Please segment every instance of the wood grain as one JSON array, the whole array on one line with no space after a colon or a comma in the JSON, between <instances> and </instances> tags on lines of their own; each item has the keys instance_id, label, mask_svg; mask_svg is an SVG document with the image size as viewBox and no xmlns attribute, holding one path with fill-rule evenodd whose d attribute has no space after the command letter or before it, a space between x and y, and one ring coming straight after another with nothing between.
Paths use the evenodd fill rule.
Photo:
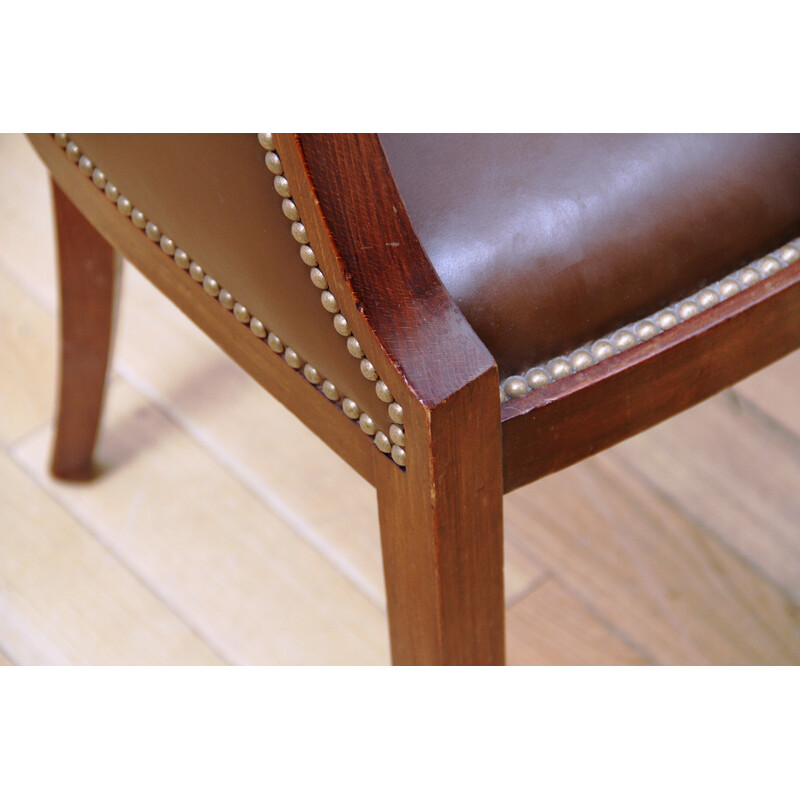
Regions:
<instances>
[{"instance_id":1,"label":"wood grain","mask_svg":"<svg viewBox=\"0 0 800 800\"><path fill-rule=\"evenodd\" d=\"M509 491L598 452L700 402L800 346L800 262L796 263L649 341L591 367L503 405L505 489Z\"/></svg>"},{"instance_id":2,"label":"wood grain","mask_svg":"<svg viewBox=\"0 0 800 800\"><path fill-rule=\"evenodd\" d=\"M411 226L376 135L277 135L276 145L301 216L315 243L315 253L351 329L404 412L406 473L376 460L374 477L377 488L393 662L407 664L498 664L504 659L501 453L499 419L499 384L494 360L466 321L429 262ZM362 186L370 186L369 202L364 202Z\"/></svg>"},{"instance_id":3,"label":"wood grain","mask_svg":"<svg viewBox=\"0 0 800 800\"><path fill-rule=\"evenodd\" d=\"M236 664L387 663L388 645L384 615L308 543L228 474L227 470L119 378L110 384L103 435L99 441L97 461L106 471L92 484L63 484L41 474L51 432L44 430L17 446L13 454L74 517L91 525L97 539L148 585L158 586L162 599L225 660Z\"/></svg>"},{"instance_id":4,"label":"wood grain","mask_svg":"<svg viewBox=\"0 0 800 800\"><path fill-rule=\"evenodd\" d=\"M0 484L3 488L2 531L0 538L0 643L10 658L21 664L219 664L223 661L180 618L58 505L55 501L4 454L0 453Z\"/></svg>"},{"instance_id":5,"label":"wood grain","mask_svg":"<svg viewBox=\"0 0 800 800\"><path fill-rule=\"evenodd\" d=\"M383 606L374 491L281 406L267 396L138 275L125 276L129 308L123 302L119 370L151 399L108 419L113 442L102 456L112 471L86 491L56 486L42 474L49 442L47 431L39 431L15 451L46 492L70 512L41 517L38 526L48 534L76 525L89 537L142 537L141 552L152 545L146 585L161 598L182 598L169 612L216 648L218 635L247 662L269 663L275 652L302 651L312 663L329 663L328 639L317 631L320 610L327 625L339 594L318 593L310 563L325 563L370 602L369 618ZM672 421L669 437L656 428L640 436L641 446L616 458L616 450L505 497L507 589L515 602L508 621L509 661L628 662L631 650L656 663L798 663L798 606L772 568L794 556L790 525L797 487L789 452L800 453L792 436L768 436L770 427L791 422L798 395L792 373L777 365L768 384L753 376L747 406L736 408L753 426L745 447L718 448L716 435L700 436L689 411ZM16 418L11 441L41 425L41 413L17 406L37 386L52 385L52 358L43 351L55 325L42 310L55 307L46 173L22 139L0 136L0 156L10 153L10 164L3 162L0 198L0 271L37 304L26 304L0 281L0 315L6 299L14 324L16 304L27 325L0 357L0 391L5 402L2 422ZM264 507L270 499L283 504L286 541L299 536L307 547L281 547L270 532L270 557L240 557L259 548L241 543L239 516L219 514L229 492ZM37 617L26 617L15 631L25 652L38 653L41 626L49 625L75 647L61 650L64 659L84 664L98 653L82 645L94 606L84 614L61 609L55 601ZM246 591L277 581L290 584L288 604L308 590L313 594L297 627L259 624ZM383 618L352 634L363 643L348 645L339 657L352 663L389 660ZM170 538L178 507L192 508L198 481L213 498L207 520L191 512L197 532L180 534L184 548L173 549L155 537ZM678 502L707 469L714 472L710 497L699 516L694 498ZM691 471L700 460L701 473L659 483L661 447L668 445L668 461ZM107 581L110 605L128 610L140 627L139 611L130 608L127 580ZM147 498L147 529L118 523L138 493ZM0 532L6 524L16 486L0 482ZM94 547L75 549L77 575L91 575ZM145 663L154 658L143 636L127 653L128 663ZM44 568L31 573L30 594L45 595L52 578ZM179 650L160 650L160 663L186 663ZM742 427L735 417L713 431L734 436ZM130 572L125 548L110 554L124 574ZM742 492L749 512L721 508ZM196 560L210 566L192 569L184 563L196 545L203 555ZM374 630L384 637L382 658L370 638ZM224 563L230 535L234 535L233 564ZM125 639L128 623L107 634L112 639ZM123 435L117 419L141 422ZM212 620L199 632L194 621L208 613ZM246 642L229 640L244 625ZM26 356L22 349L37 337L41 342ZM150 481L166 483L166 491L154 491ZM757 447L764 458L747 465ZM236 569L246 570L238 592ZM553 574L555 583L540 583L544 574ZM513 595L510 570L519 578ZM769 415L783 407L780 421ZM90 503L89 491L103 494Z\"/></svg>"},{"instance_id":6,"label":"wood grain","mask_svg":"<svg viewBox=\"0 0 800 800\"><path fill-rule=\"evenodd\" d=\"M659 493L635 480L635 475L607 453L509 495L506 501L506 534L518 558L528 553L559 577L561 584L655 664L786 664L800 661L800 612L784 593L763 578L761 573L662 499ZM638 466L653 460L658 448L642 436L647 452L635 461Z\"/></svg>"},{"instance_id":7,"label":"wood grain","mask_svg":"<svg viewBox=\"0 0 800 800\"><path fill-rule=\"evenodd\" d=\"M633 469L686 514L718 537L750 563L756 565L796 600L800 598L800 449L783 432L765 426L736 405L734 396L728 394L713 399L677 420L670 421L654 429L646 440L633 439L619 446L613 455Z\"/></svg>"},{"instance_id":8,"label":"wood grain","mask_svg":"<svg viewBox=\"0 0 800 800\"><path fill-rule=\"evenodd\" d=\"M588 609L554 579L548 579L514 607L508 616L509 665L635 665L649 663L645 656L611 630L607 624Z\"/></svg>"},{"instance_id":9,"label":"wood grain","mask_svg":"<svg viewBox=\"0 0 800 800\"><path fill-rule=\"evenodd\" d=\"M277 134L276 142L304 222L313 232L313 240L320 243L322 264L333 281L335 294L361 345L397 398L410 395L429 409L437 405L495 365L493 358L467 322L439 278L417 238L391 174L382 146L376 134ZM369 186L368 202L362 187Z\"/></svg>"},{"instance_id":10,"label":"wood grain","mask_svg":"<svg viewBox=\"0 0 800 800\"><path fill-rule=\"evenodd\" d=\"M0 445L12 442L34 427L42 425L51 417L53 410L55 363L54 353L55 329L52 316L42 309L4 276L0 273L0 326L4 339L0 352L0 435Z\"/></svg>"},{"instance_id":11,"label":"wood grain","mask_svg":"<svg viewBox=\"0 0 800 800\"><path fill-rule=\"evenodd\" d=\"M226 466L231 474L296 529L302 531L319 551L323 553L379 607L386 607L376 490L267 393L220 350L137 271L127 267L124 275L115 358L116 368ZM512 600L541 579L543 572L534 563L506 558L505 569L506 596Z\"/></svg>"},{"instance_id":12,"label":"wood grain","mask_svg":"<svg viewBox=\"0 0 800 800\"><path fill-rule=\"evenodd\" d=\"M120 265L117 254L63 193L56 183L52 183L58 244L60 287L60 358L58 416L51 470L56 477L71 480L89 480L93 475L93 455L103 402L111 341L116 290Z\"/></svg>"},{"instance_id":13,"label":"wood grain","mask_svg":"<svg viewBox=\"0 0 800 800\"><path fill-rule=\"evenodd\" d=\"M800 413L798 413L798 394L796 390L800 385L800 352L795 352L763 370L756 375L738 384L735 388L735 394L744 399L762 412L766 418L779 423L785 430L800 438Z\"/></svg>"},{"instance_id":14,"label":"wood grain","mask_svg":"<svg viewBox=\"0 0 800 800\"><path fill-rule=\"evenodd\" d=\"M29 137L57 183L86 218L120 254L132 263L158 288L218 344L235 361L347 461L360 474L371 481L373 460L377 452L370 439L316 388L250 332L246 326L236 323L230 312L203 291L202 287L136 228L79 172L49 135L36 134Z\"/></svg>"},{"instance_id":15,"label":"wood grain","mask_svg":"<svg viewBox=\"0 0 800 800\"><path fill-rule=\"evenodd\" d=\"M502 492L499 420L493 409L497 379L495 368L432 411L417 405L406 410L408 444L415 456L404 474L395 469L378 470L378 500L393 664L503 664L505 656L504 621ZM469 413L475 424L466 432L461 420ZM480 460L481 470L472 468Z\"/></svg>"}]
</instances>

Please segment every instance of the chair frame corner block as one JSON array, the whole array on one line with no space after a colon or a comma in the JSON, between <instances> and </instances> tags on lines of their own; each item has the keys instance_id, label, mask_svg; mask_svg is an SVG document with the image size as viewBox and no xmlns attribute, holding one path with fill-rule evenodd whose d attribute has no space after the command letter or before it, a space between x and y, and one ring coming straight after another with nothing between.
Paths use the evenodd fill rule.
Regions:
<instances>
[{"instance_id":1,"label":"chair frame corner block","mask_svg":"<svg viewBox=\"0 0 800 800\"><path fill-rule=\"evenodd\" d=\"M530 393L502 402L497 364L444 287L415 235L377 135L276 134L268 139L276 173L285 179L322 273L342 315L402 417L403 459L390 457L316 387L240 325L186 271L174 269L170 257L119 214L64 155L63 143L44 133L28 137L52 173L59 246L62 313L61 397L53 464L55 475L72 479L90 478L111 337L118 252L136 266L235 360L377 489L393 664L503 664L505 659L502 495L604 449L712 395L800 346L800 261L656 337Z\"/></svg>"}]
</instances>

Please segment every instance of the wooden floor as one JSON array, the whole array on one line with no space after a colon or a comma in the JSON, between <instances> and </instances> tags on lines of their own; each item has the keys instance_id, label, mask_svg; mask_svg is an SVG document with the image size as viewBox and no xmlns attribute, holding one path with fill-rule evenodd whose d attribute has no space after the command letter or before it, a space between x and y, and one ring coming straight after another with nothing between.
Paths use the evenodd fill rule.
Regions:
<instances>
[{"instance_id":1,"label":"wooden floor","mask_svg":"<svg viewBox=\"0 0 800 800\"><path fill-rule=\"evenodd\" d=\"M55 387L56 315L53 242L47 175L23 136L0 136L0 473L0 664L384 664L389 660L375 492L217 349L131 267L125 266L115 355L99 454L104 470L97 482L79 486L56 483L47 476ZM505 506L509 662L517 664L798 664L800 655L800 353L683 415L586 462L507 496Z\"/></svg>"}]
</instances>

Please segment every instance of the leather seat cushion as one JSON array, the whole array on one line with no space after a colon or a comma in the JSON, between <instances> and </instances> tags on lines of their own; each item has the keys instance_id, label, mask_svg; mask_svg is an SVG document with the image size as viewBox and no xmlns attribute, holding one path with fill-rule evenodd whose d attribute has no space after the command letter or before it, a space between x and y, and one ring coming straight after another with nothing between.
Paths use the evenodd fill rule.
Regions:
<instances>
[{"instance_id":1,"label":"leather seat cushion","mask_svg":"<svg viewBox=\"0 0 800 800\"><path fill-rule=\"evenodd\" d=\"M388 134L380 137L412 222L435 269L469 321L497 360L502 376L518 372L657 311L776 248L800 233L800 135L790 134L542 134L538 135Z\"/></svg>"}]
</instances>

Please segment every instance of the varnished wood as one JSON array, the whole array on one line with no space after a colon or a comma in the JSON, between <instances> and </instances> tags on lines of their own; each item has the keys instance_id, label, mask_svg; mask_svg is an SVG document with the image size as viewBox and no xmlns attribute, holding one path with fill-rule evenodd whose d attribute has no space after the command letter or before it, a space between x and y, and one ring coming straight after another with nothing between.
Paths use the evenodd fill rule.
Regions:
<instances>
[{"instance_id":1,"label":"varnished wood","mask_svg":"<svg viewBox=\"0 0 800 800\"><path fill-rule=\"evenodd\" d=\"M413 409L408 427L409 447L414 453L405 475L396 470L381 470L378 493L383 558L393 664L504 664L503 546L500 423L488 400L496 393L497 375L492 369L451 400L429 413L420 407ZM462 424L465 416L473 422L467 430Z\"/></svg>"},{"instance_id":2,"label":"varnished wood","mask_svg":"<svg viewBox=\"0 0 800 800\"><path fill-rule=\"evenodd\" d=\"M373 459L377 451L369 438L315 387L289 366L262 341L253 335L246 326L236 322L231 313L204 292L201 285L194 281L125 217L105 197L65 156L52 137L46 134L30 134L29 139L49 169L55 181L85 217L117 251L135 266L224 350L228 355L297 416L366 479L372 481Z\"/></svg>"},{"instance_id":3,"label":"varnished wood","mask_svg":"<svg viewBox=\"0 0 800 800\"><path fill-rule=\"evenodd\" d=\"M429 261L411 225L379 141L375 134L278 135L276 141L304 223L312 232L312 241L320 243L318 257L334 283L334 292L363 349L397 397L408 394L429 409L446 400L495 365L493 358L461 313Z\"/></svg>"},{"instance_id":4,"label":"varnished wood","mask_svg":"<svg viewBox=\"0 0 800 800\"><path fill-rule=\"evenodd\" d=\"M565 467L644 430L730 386L800 346L800 261L645 343L591 367L503 405L504 486L507 492Z\"/></svg>"},{"instance_id":5,"label":"varnished wood","mask_svg":"<svg viewBox=\"0 0 800 800\"><path fill-rule=\"evenodd\" d=\"M365 352L404 409L406 473L382 462L376 464L375 480L378 491L383 557L394 664L501 664L504 660L502 481L497 370L494 361L443 286L416 237L390 174L378 137L368 135L278 136L277 143L296 204L315 244L315 252L343 312ZM367 203L363 187L371 187Z\"/></svg>"},{"instance_id":6,"label":"varnished wood","mask_svg":"<svg viewBox=\"0 0 800 800\"><path fill-rule=\"evenodd\" d=\"M92 458L101 414L112 335L115 291L119 272L119 261L113 249L86 219L57 185L52 183L58 243L61 308L60 328L61 350L58 416L51 470L56 477L71 480L87 480L93 476Z\"/></svg>"},{"instance_id":7,"label":"varnished wood","mask_svg":"<svg viewBox=\"0 0 800 800\"><path fill-rule=\"evenodd\" d=\"M231 316L136 229L70 163L50 137L31 137L54 176L88 221L252 375L378 489L393 657L396 663L503 663L502 551L501 493L561 468L633 434L720 390L800 344L798 266L792 267L645 344L500 408L495 362L444 289L412 230L376 136L277 135L278 149L297 204L327 278L356 337L406 413L407 469L400 470L337 408L240 325L231 324Z\"/></svg>"}]
</instances>

